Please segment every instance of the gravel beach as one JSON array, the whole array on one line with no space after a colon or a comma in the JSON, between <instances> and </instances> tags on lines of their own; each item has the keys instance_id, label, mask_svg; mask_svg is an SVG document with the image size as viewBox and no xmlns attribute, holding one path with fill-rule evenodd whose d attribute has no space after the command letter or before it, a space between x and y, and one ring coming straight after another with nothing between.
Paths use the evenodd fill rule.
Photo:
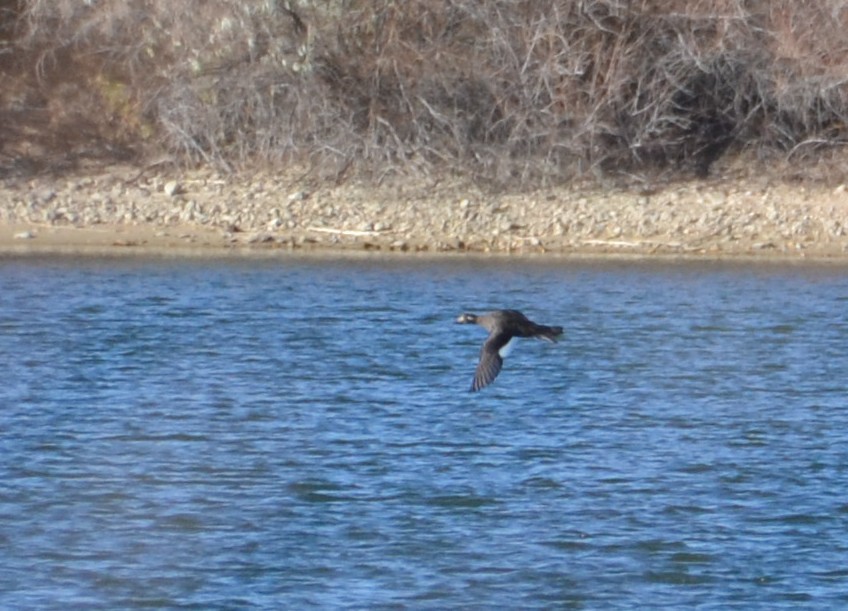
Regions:
<instances>
[{"instance_id":1,"label":"gravel beach","mask_svg":"<svg viewBox=\"0 0 848 611\"><path fill-rule=\"evenodd\" d=\"M210 170L176 171L123 166L58 177L8 178L0 182L0 252L165 250L175 252L307 250L427 253L457 252L521 254L792 258L848 259L848 187L796 185L766 177L717 178L644 189L620 189L581 185L518 193L493 194L466 182L406 180L396 178L381 186L350 181L335 187L294 172L284 178L271 172L227 175Z\"/></svg>"}]
</instances>

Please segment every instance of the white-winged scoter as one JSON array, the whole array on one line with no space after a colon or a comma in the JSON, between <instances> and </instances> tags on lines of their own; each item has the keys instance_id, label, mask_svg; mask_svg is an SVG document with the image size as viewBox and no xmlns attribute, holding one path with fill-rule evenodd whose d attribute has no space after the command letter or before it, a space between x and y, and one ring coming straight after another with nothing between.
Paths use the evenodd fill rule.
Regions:
<instances>
[{"instance_id":1,"label":"white-winged scoter","mask_svg":"<svg viewBox=\"0 0 848 611\"><path fill-rule=\"evenodd\" d=\"M469 324L473 323L481 326L487 330L489 334L481 349L479 362L477 366L470 391L475 392L492 383L501 370L503 363L503 356L502 351L514 337L532 337L552 342L563 333L562 327L540 325L530 320L523 314L516 310L497 310L481 315L463 313L456 319L457 323Z\"/></svg>"}]
</instances>

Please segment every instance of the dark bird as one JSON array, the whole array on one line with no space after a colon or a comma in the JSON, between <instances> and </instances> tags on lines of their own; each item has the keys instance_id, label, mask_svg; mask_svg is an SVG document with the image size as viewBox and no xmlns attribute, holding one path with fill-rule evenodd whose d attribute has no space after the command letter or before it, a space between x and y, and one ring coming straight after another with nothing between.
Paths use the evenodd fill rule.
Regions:
<instances>
[{"instance_id":1,"label":"dark bird","mask_svg":"<svg viewBox=\"0 0 848 611\"><path fill-rule=\"evenodd\" d=\"M477 366L471 388L471 392L476 392L494 381L501 370L503 363L504 349L514 337L532 337L552 342L563 333L562 327L541 325L531 321L521 312L514 310L496 310L483 315L464 313L457 318L455 322L466 324L475 323L486 329L490 333L481 349L479 362Z\"/></svg>"}]
</instances>

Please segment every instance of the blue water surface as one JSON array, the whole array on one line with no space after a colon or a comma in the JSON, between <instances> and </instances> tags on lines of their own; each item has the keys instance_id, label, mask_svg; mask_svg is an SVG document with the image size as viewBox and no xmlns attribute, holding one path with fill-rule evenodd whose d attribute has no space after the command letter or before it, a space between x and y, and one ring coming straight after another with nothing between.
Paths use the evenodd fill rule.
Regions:
<instances>
[{"instance_id":1,"label":"blue water surface","mask_svg":"<svg viewBox=\"0 0 848 611\"><path fill-rule=\"evenodd\" d=\"M271 609L699 608L838 608L848 606L848 269L836 266L447 259L124 259L8 257L0 261L0 607L9 609L126 608ZM560 344L520 340L493 385L476 394L468 391L485 330L453 324L460 311L519 308L534 320L567 328Z\"/></svg>"}]
</instances>

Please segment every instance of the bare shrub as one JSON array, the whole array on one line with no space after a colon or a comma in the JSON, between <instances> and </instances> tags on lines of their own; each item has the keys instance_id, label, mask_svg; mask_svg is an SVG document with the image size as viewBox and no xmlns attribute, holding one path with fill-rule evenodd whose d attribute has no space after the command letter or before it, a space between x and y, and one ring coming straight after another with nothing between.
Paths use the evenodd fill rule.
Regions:
<instances>
[{"instance_id":1,"label":"bare shrub","mask_svg":"<svg viewBox=\"0 0 848 611\"><path fill-rule=\"evenodd\" d=\"M340 175L350 167L383 173L451 168L477 175L496 185L564 180L581 173L625 175L649 170L704 174L726 151L747 151L761 157L777 154L806 158L845 142L848 111L848 38L848 11L840 0L489 0L337 0L332 2L252 0L97 0L22 0L16 44L32 53L43 76L72 61L93 72L87 81L126 128L185 159L225 165L308 158ZM117 89L125 93L118 107L108 96Z\"/></svg>"}]
</instances>

